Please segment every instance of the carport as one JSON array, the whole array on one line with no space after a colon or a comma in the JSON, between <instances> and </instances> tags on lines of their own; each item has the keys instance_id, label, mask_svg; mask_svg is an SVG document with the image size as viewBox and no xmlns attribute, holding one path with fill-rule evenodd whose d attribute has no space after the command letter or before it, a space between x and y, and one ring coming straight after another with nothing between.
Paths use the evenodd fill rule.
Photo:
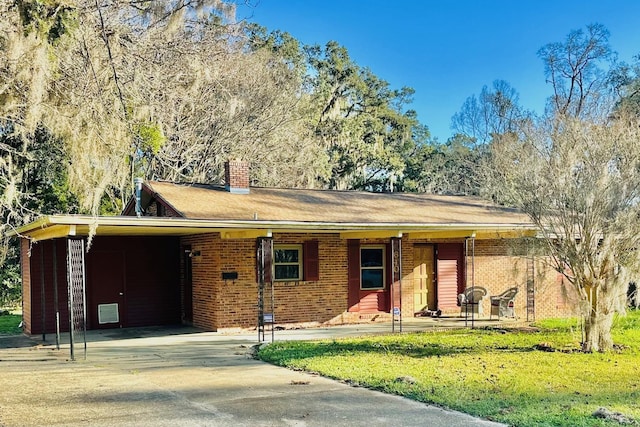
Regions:
<instances>
[{"instance_id":1,"label":"carport","mask_svg":"<svg viewBox=\"0 0 640 427\"><path fill-rule=\"evenodd\" d=\"M25 333L32 335L42 334L43 342L48 334L56 334L56 342L60 341L60 332L70 332L72 355L74 341L84 341L81 335L88 329L101 329L184 324L191 324L189 280L185 280L182 267L191 254L180 246L180 236L221 231L220 224L174 218L103 217L65 216L45 217L18 230L13 234L21 238L21 264L23 280L23 312Z\"/></svg>"}]
</instances>

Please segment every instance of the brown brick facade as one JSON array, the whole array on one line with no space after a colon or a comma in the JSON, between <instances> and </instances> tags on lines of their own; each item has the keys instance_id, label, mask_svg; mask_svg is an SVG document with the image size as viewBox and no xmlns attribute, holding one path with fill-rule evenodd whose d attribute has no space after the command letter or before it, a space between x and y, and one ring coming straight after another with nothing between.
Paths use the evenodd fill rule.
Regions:
<instances>
[{"instance_id":1,"label":"brown brick facade","mask_svg":"<svg viewBox=\"0 0 640 427\"><path fill-rule=\"evenodd\" d=\"M251 239L241 240L221 239L218 233L183 238L181 244L190 245L193 254L192 263L193 298L193 324L209 330L253 327L257 324L258 302L258 288L256 282L256 242ZM319 252L319 281L277 282L273 284L275 306L274 317L277 324L323 324L357 322L390 317L387 313L362 313L348 311L347 241L336 234L273 234L273 244L301 244L307 240L317 240ZM526 319L527 258L510 240L476 240L474 247L468 245L465 270L466 284L486 287L490 295L496 295L515 285L519 290L516 300L516 314L521 319ZM535 264L534 282L536 287L535 310L536 318L553 317L570 314L571 305L560 290L557 274L538 259ZM401 306L404 317L412 317L415 310L413 292L414 244L435 243L404 238L402 242L402 293L398 282L394 284L394 306ZM269 284L265 291L265 312L271 312L271 288ZM361 240L361 245L388 244L388 239ZM236 280L222 280L223 272L237 274ZM489 297L483 303L485 316L490 313ZM458 309L448 309L448 314L458 314Z\"/></svg>"},{"instance_id":2,"label":"brown brick facade","mask_svg":"<svg viewBox=\"0 0 640 427\"><path fill-rule=\"evenodd\" d=\"M518 292L515 302L517 316L521 319L527 319L527 280L531 274L527 272L528 263L533 262L533 277L535 292L535 318L561 317L573 314L572 310L575 306L571 296L572 292L568 289L563 289L560 277L556 271L547 263L545 258L541 257L531 258L527 257L527 248L523 243L517 240L480 240L475 242L475 258L473 262L475 266L475 285L486 287L490 295L496 295L511 287L518 287ZM490 306L487 300L484 306L485 313L489 313ZM468 257L467 262L469 266L471 261Z\"/></svg>"}]
</instances>

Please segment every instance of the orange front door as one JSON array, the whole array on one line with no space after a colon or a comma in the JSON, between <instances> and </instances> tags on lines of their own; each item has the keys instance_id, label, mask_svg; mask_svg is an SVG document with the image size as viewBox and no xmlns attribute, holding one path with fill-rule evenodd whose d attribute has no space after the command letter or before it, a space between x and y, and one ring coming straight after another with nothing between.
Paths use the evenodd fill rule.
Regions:
<instances>
[{"instance_id":1,"label":"orange front door","mask_svg":"<svg viewBox=\"0 0 640 427\"><path fill-rule=\"evenodd\" d=\"M414 248L414 267L413 271L414 289L414 312L425 310L437 310L437 305L435 287L435 274L434 251L433 245L416 245Z\"/></svg>"}]
</instances>

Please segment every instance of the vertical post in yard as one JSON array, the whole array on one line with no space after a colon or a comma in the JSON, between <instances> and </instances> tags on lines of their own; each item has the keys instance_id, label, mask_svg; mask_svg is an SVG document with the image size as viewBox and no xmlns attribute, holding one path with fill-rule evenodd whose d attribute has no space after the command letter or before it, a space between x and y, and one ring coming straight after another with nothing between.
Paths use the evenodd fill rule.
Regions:
<instances>
[{"instance_id":1,"label":"vertical post in yard","mask_svg":"<svg viewBox=\"0 0 640 427\"><path fill-rule=\"evenodd\" d=\"M53 244L52 252L53 268L53 281L54 295L55 317L56 339L56 349L60 351L60 329L59 308L58 289L57 272L58 274L57 265L57 244L56 240L52 240Z\"/></svg>"}]
</instances>

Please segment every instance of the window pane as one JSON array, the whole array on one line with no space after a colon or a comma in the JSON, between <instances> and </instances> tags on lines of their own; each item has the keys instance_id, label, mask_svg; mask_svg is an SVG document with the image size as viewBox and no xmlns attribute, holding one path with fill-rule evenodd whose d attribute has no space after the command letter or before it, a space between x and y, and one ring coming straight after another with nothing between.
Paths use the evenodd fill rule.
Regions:
<instances>
[{"instance_id":1,"label":"window pane","mask_svg":"<svg viewBox=\"0 0 640 427\"><path fill-rule=\"evenodd\" d=\"M300 279L299 272L299 265L275 265L275 280L285 280L289 279L292 280L296 280Z\"/></svg>"},{"instance_id":2,"label":"window pane","mask_svg":"<svg viewBox=\"0 0 640 427\"><path fill-rule=\"evenodd\" d=\"M295 249L276 249L274 256L276 263L297 263L299 258L299 250Z\"/></svg>"},{"instance_id":3,"label":"window pane","mask_svg":"<svg viewBox=\"0 0 640 427\"><path fill-rule=\"evenodd\" d=\"M383 269L368 269L361 271L361 285L362 289L384 289L383 273Z\"/></svg>"},{"instance_id":4,"label":"window pane","mask_svg":"<svg viewBox=\"0 0 640 427\"><path fill-rule=\"evenodd\" d=\"M380 248L368 248L370 249L363 248L361 251L361 267L383 267L383 250Z\"/></svg>"}]
</instances>

